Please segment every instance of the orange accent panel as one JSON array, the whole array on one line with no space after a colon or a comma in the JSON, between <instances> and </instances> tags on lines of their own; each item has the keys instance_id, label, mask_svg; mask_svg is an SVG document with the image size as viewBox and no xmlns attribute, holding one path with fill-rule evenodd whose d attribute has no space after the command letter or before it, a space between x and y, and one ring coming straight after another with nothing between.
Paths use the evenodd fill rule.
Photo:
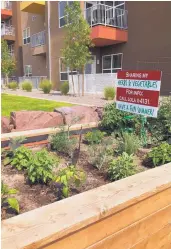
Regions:
<instances>
[{"instance_id":1,"label":"orange accent panel","mask_svg":"<svg viewBox=\"0 0 171 249\"><path fill-rule=\"evenodd\" d=\"M6 19L12 16L12 10L2 9L1 10L1 17L2 21L4 19Z\"/></svg>"},{"instance_id":2,"label":"orange accent panel","mask_svg":"<svg viewBox=\"0 0 171 249\"><path fill-rule=\"evenodd\" d=\"M123 30L118 28L110 27L100 25L92 27L91 38L95 46L105 46L114 44L118 43L127 42L128 38L128 32L127 30Z\"/></svg>"}]
</instances>

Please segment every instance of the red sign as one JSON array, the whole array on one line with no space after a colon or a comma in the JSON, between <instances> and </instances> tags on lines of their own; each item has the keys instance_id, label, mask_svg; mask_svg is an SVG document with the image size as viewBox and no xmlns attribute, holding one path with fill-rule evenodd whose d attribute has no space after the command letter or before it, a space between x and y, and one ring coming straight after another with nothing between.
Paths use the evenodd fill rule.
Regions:
<instances>
[{"instance_id":1,"label":"red sign","mask_svg":"<svg viewBox=\"0 0 171 249\"><path fill-rule=\"evenodd\" d=\"M148 116L157 117L157 113L158 109L160 92L161 78L161 71L119 71L117 75L117 83L116 100L116 104L117 108L124 111L131 112L139 114Z\"/></svg>"}]
</instances>

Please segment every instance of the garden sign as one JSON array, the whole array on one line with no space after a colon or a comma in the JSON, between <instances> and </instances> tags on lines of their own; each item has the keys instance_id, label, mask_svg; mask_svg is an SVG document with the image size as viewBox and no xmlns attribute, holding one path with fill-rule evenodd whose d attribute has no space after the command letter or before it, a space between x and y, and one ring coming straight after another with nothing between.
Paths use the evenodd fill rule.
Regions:
<instances>
[{"instance_id":1,"label":"garden sign","mask_svg":"<svg viewBox=\"0 0 171 249\"><path fill-rule=\"evenodd\" d=\"M119 71L117 74L117 80L116 103L116 108L120 110L128 112L145 116L153 117L157 117L157 114L159 106L160 87L161 83L161 71Z\"/></svg>"}]
</instances>

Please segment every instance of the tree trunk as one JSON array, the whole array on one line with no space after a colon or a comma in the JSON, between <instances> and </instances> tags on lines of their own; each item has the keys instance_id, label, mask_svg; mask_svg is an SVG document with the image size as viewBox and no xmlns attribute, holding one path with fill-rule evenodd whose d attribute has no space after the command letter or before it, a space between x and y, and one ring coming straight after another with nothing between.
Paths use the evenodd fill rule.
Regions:
<instances>
[{"instance_id":1,"label":"tree trunk","mask_svg":"<svg viewBox=\"0 0 171 249\"><path fill-rule=\"evenodd\" d=\"M72 82L73 92L73 96L75 96L75 88L74 83L73 72L71 72L72 74Z\"/></svg>"},{"instance_id":2,"label":"tree trunk","mask_svg":"<svg viewBox=\"0 0 171 249\"><path fill-rule=\"evenodd\" d=\"M8 80L9 82L8 75L9 74L6 74L5 77L5 85L8 86Z\"/></svg>"},{"instance_id":3,"label":"tree trunk","mask_svg":"<svg viewBox=\"0 0 171 249\"><path fill-rule=\"evenodd\" d=\"M84 67L83 65L82 73L83 77L82 75L82 96L84 96Z\"/></svg>"},{"instance_id":4,"label":"tree trunk","mask_svg":"<svg viewBox=\"0 0 171 249\"><path fill-rule=\"evenodd\" d=\"M78 73L78 95L80 98L80 76L79 78L80 75Z\"/></svg>"}]
</instances>

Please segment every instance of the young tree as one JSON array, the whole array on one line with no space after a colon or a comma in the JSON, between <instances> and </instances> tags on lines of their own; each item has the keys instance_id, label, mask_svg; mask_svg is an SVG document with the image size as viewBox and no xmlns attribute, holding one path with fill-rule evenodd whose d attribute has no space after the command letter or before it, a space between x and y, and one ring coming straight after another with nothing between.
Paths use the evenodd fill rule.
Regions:
<instances>
[{"instance_id":1,"label":"young tree","mask_svg":"<svg viewBox=\"0 0 171 249\"><path fill-rule=\"evenodd\" d=\"M8 45L6 41L5 40L1 40L1 71L2 73L5 77L6 86L8 83L8 78L15 70L16 66L16 62L15 60L9 53Z\"/></svg>"},{"instance_id":2,"label":"young tree","mask_svg":"<svg viewBox=\"0 0 171 249\"><path fill-rule=\"evenodd\" d=\"M90 36L91 29L90 29L89 25L85 19L83 15L82 11L80 7L80 2L76 1L73 2L73 3L66 7L65 13L66 17L65 19L67 24L65 28L66 35L65 33L64 49L62 50L62 54L64 58L64 64L70 69L72 76L73 93L75 94L75 90L73 76L73 70L76 70L78 73L78 94L80 95L79 71L80 73L81 71L83 75L82 82L82 95L84 95L84 68L86 64L91 62L91 53L88 49L93 46Z\"/></svg>"}]
</instances>

